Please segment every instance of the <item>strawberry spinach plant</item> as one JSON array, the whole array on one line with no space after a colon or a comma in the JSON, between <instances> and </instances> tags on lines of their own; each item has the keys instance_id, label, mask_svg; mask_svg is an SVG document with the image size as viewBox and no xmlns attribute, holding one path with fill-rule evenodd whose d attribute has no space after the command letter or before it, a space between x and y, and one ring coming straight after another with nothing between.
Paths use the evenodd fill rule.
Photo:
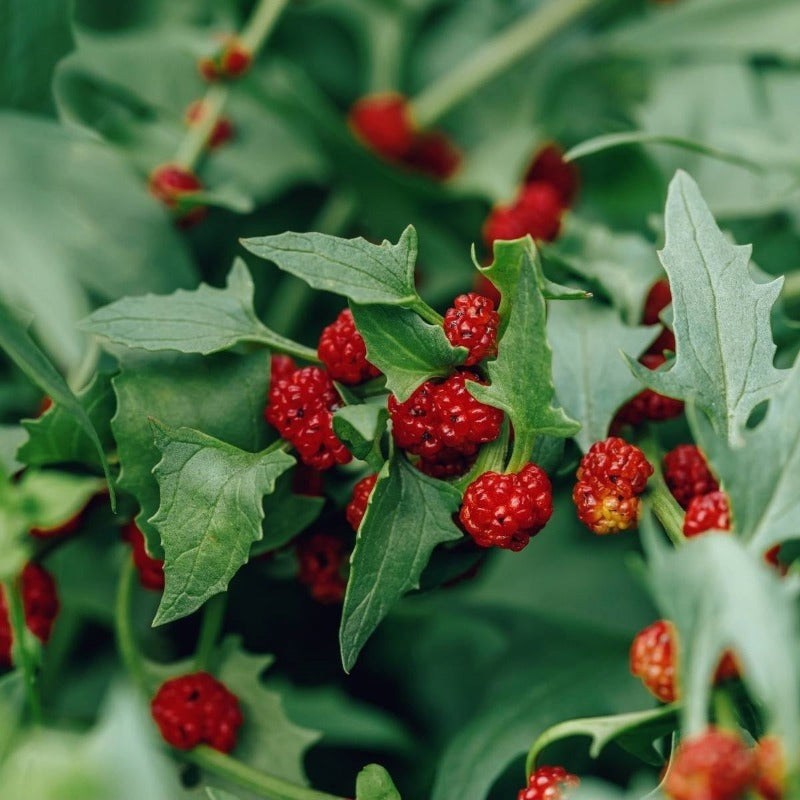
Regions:
<instances>
[{"instance_id":1,"label":"strawberry spinach plant","mask_svg":"<svg viewBox=\"0 0 800 800\"><path fill-rule=\"evenodd\" d=\"M800 233L798 229L798 5L790 0L529 0L252 0L126 3L0 0L0 197L0 799L396 800L420 796L441 800L624 800L790 800L800 795L800 641L797 564L800 529Z\"/></svg>"}]
</instances>

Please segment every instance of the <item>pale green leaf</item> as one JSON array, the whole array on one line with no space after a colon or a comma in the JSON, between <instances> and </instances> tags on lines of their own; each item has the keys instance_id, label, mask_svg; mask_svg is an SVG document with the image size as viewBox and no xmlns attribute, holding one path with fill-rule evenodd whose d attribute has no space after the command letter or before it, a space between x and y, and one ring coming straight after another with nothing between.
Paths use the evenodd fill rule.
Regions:
<instances>
[{"instance_id":1,"label":"pale green leaf","mask_svg":"<svg viewBox=\"0 0 800 800\"><path fill-rule=\"evenodd\" d=\"M89 477L51 470L39 471L26 470L15 487L16 500L31 526L43 529L54 528L68 521L84 508L90 498L104 489L106 481L93 477Z\"/></svg>"},{"instance_id":2,"label":"pale green leaf","mask_svg":"<svg viewBox=\"0 0 800 800\"><path fill-rule=\"evenodd\" d=\"M356 780L356 787L355 800L402 800L388 772L378 764L369 764L358 773Z\"/></svg>"}]
</instances>

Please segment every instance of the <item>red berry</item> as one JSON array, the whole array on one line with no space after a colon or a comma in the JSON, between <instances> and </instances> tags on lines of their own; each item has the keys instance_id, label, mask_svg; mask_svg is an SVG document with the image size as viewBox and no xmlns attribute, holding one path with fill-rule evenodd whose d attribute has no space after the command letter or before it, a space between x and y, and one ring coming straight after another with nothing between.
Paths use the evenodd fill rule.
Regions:
<instances>
[{"instance_id":1,"label":"red berry","mask_svg":"<svg viewBox=\"0 0 800 800\"><path fill-rule=\"evenodd\" d=\"M21 582L22 603L27 627L41 642L46 643L50 636L53 624L59 610L59 603L54 580L49 573L36 563L28 563L22 571ZM0 586L0 666L8 667L12 665L11 654L13 638L6 596Z\"/></svg>"},{"instance_id":2,"label":"red berry","mask_svg":"<svg viewBox=\"0 0 800 800\"><path fill-rule=\"evenodd\" d=\"M346 508L346 518L353 529L357 532L365 513L368 502L377 480L377 474L373 474L361 479L354 487L352 494L351 499Z\"/></svg>"},{"instance_id":3,"label":"red berry","mask_svg":"<svg viewBox=\"0 0 800 800\"><path fill-rule=\"evenodd\" d=\"M466 456L473 455L481 444L494 440L499 435L504 413L497 409L479 402L468 391L465 384L466 379L477 380L471 372L461 372L453 375L441 383L425 382L403 403L399 403L393 395L389 396L388 404L394 439L399 446L430 461L435 461L438 454L444 450L454 451Z\"/></svg>"},{"instance_id":4,"label":"red berry","mask_svg":"<svg viewBox=\"0 0 800 800\"><path fill-rule=\"evenodd\" d=\"M168 680L163 683L151 702L151 712L165 742L178 749L190 749L202 743L225 753L230 752L236 744L237 732L243 721L238 699L220 682L207 672L197 672Z\"/></svg>"},{"instance_id":5,"label":"red berry","mask_svg":"<svg viewBox=\"0 0 800 800\"><path fill-rule=\"evenodd\" d=\"M645 389L625 404L618 412L612 424L612 428L616 428L623 424L627 424L635 427L640 425L646 420L661 421L679 416L685 407L682 401L659 394L649 389ZM666 358L659 354L648 353L641 357L640 362L649 369L653 371L666 362Z\"/></svg>"},{"instance_id":6,"label":"red berry","mask_svg":"<svg viewBox=\"0 0 800 800\"><path fill-rule=\"evenodd\" d=\"M368 147L380 155L391 160L399 160L411 150L415 139L415 130L409 114L406 97L395 93L369 95L358 100L351 108L349 114L349 122L353 131L363 142Z\"/></svg>"},{"instance_id":7,"label":"red berry","mask_svg":"<svg viewBox=\"0 0 800 800\"><path fill-rule=\"evenodd\" d=\"M786 765L781 741L776 736L766 736L757 743L755 753L758 770L758 776L756 784L756 791L762 800L783 800L785 791L786 775Z\"/></svg>"},{"instance_id":8,"label":"red berry","mask_svg":"<svg viewBox=\"0 0 800 800\"><path fill-rule=\"evenodd\" d=\"M319 339L317 354L333 379L349 385L357 384L380 375L380 371L367 361L365 343L357 329L350 309L343 309L334 322L324 328Z\"/></svg>"},{"instance_id":9,"label":"red berry","mask_svg":"<svg viewBox=\"0 0 800 800\"><path fill-rule=\"evenodd\" d=\"M203 185L194 174L174 164L165 164L153 170L149 178L149 190L160 202L175 213L180 224L185 227L191 226L204 218L208 211L204 206L186 204L185 200L203 189Z\"/></svg>"},{"instance_id":10,"label":"red berry","mask_svg":"<svg viewBox=\"0 0 800 800\"><path fill-rule=\"evenodd\" d=\"M779 557L781 546L780 544L776 544L764 553L763 558L765 563L776 570L782 577L788 574L788 567L780 562Z\"/></svg>"},{"instance_id":11,"label":"red berry","mask_svg":"<svg viewBox=\"0 0 800 800\"><path fill-rule=\"evenodd\" d=\"M461 153L448 136L442 131L435 130L428 132L419 132L415 135L410 149L402 158L402 163L411 168L438 180L444 180L450 177L457 171L462 159Z\"/></svg>"},{"instance_id":12,"label":"red berry","mask_svg":"<svg viewBox=\"0 0 800 800\"><path fill-rule=\"evenodd\" d=\"M715 491L692 499L688 507L684 519L683 532L686 537L693 537L710 530L726 531L730 529L730 517L728 501L724 491Z\"/></svg>"},{"instance_id":13,"label":"red berry","mask_svg":"<svg viewBox=\"0 0 800 800\"><path fill-rule=\"evenodd\" d=\"M577 193L580 180L577 168L573 163L564 161L562 149L554 144L543 146L536 154L524 177L524 183L543 182L553 187L559 195L562 204L565 208L571 206Z\"/></svg>"},{"instance_id":14,"label":"red berry","mask_svg":"<svg viewBox=\"0 0 800 800\"><path fill-rule=\"evenodd\" d=\"M746 747L736 734L711 727L701 734L680 742L666 777L664 786L667 794L673 800L742 800L744 794L753 784L757 776L757 767L754 752Z\"/></svg>"},{"instance_id":15,"label":"red berry","mask_svg":"<svg viewBox=\"0 0 800 800\"><path fill-rule=\"evenodd\" d=\"M487 358L493 358L497 353L497 336L500 320L493 301L489 298L476 293L468 293L456 297L452 306L446 312L444 318L444 329L446 337L454 347L462 346L468 349L468 354L464 363L468 366L476 364Z\"/></svg>"},{"instance_id":16,"label":"red berry","mask_svg":"<svg viewBox=\"0 0 800 800\"><path fill-rule=\"evenodd\" d=\"M53 405L52 398L48 396L44 396L40 404L37 416L41 416L47 412Z\"/></svg>"},{"instance_id":17,"label":"red berry","mask_svg":"<svg viewBox=\"0 0 800 800\"><path fill-rule=\"evenodd\" d=\"M562 767L544 766L538 768L529 776L527 787L522 789L518 792L518 800L568 800L569 794L569 789L577 787L579 783L577 776L569 773Z\"/></svg>"},{"instance_id":18,"label":"red berry","mask_svg":"<svg viewBox=\"0 0 800 800\"><path fill-rule=\"evenodd\" d=\"M487 471L471 483L465 491L459 516L462 525L480 547L498 547L518 552L527 545L531 537L536 535L546 524L552 514L552 489L550 481L545 472L535 464L529 463L519 473L503 474Z\"/></svg>"},{"instance_id":19,"label":"red berry","mask_svg":"<svg viewBox=\"0 0 800 800\"><path fill-rule=\"evenodd\" d=\"M220 117L216 122L208 138L207 146L211 149L217 148L228 141L233 137L234 130L231 121L225 117ZM205 115L205 107L202 100L198 100L191 103L188 107L185 113L185 118L188 125L192 126L200 123Z\"/></svg>"},{"instance_id":20,"label":"red berry","mask_svg":"<svg viewBox=\"0 0 800 800\"><path fill-rule=\"evenodd\" d=\"M666 279L660 279L653 284L646 298L641 322L646 325L653 325L660 324L659 316L662 310L672 303L670 286ZM662 355L665 350L675 352L675 338L672 331L664 327L660 335L650 346L648 350L649 354Z\"/></svg>"},{"instance_id":21,"label":"red berry","mask_svg":"<svg viewBox=\"0 0 800 800\"><path fill-rule=\"evenodd\" d=\"M324 477L322 472L306 465L302 463L298 463L295 467L292 478L292 493L315 497L323 496L324 492Z\"/></svg>"},{"instance_id":22,"label":"red berry","mask_svg":"<svg viewBox=\"0 0 800 800\"><path fill-rule=\"evenodd\" d=\"M499 307L501 300L501 294L495 285L481 273L477 272L473 283L475 291L479 294L491 299L495 306L495 309Z\"/></svg>"},{"instance_id":23,"label":"red berry","mask_svg":"<svg viewBox=\"0 0 800 800\"><path fill-rule=\"evenodd\" d=\"M210 82L225 79L238 78L248 70L252 61L252 55L235 36L226 36L223 45L213 56L200 59L198 63L199 72L204 79Z\"/></svg>"},{"instance_id":24,"label":"red berry","mask_svg":"<svg viewBox=\"0 0 800 800\"><path fill-rule=\"evenodd\" d=\"M287 379L298 369L294 361L290 356L282 354L275 354L271 356L270 367L270 386L276 385L278 381Z\"/></svg>"},{"instance_id":25,"label":"red berry","mask_svg":"<svg viewBox=\"0 0 800 800\"><path fill-rule=\"evenodd\" d=\"M149 556L146 550L144 536L132 520L123 530L123 538L131 543L133 562L138 574L139 580L143 587L157 591L163 591L165 584L163 561Z\"/></svg>"},{"instance_id":26,"label":"red berry","mask_svg":"<svg viewBox=\"0 0 800 800\"><path fill-rule=\"evenodd\" d=\"M322 368L310 366L294 371L289 377L279 380L270 387L265 417L270 424L277 428L283 438L292 443L304 463L317 469L324 470L338 464L348 463L353 457L332 430L332 412L338 408L341 401L327 373Z\"/></svg>"},{"instance_id":27,"label":"red berry","mask_svg":"<svg viewBox=\"0 0 800 800\"><path fill-rule=\"evenodd\" d=\"M535 182L524 186L514 203L509 206L498 206L493 209L484 226L483 234L486 245L490 250L495 241L517 239L529 234L536 240L551 241L557 237L560 229L562 210L561 199L557 191L547 183Z\"/></svg>"},{"instance_id":28,"label":"red berry","mask_svg":"<svg viewBox=\"0 0 800 800\"><path fill-rule=\"evenodd\" d=\"M636 527L638 521L639 499L636 495L629 495L610 484L591 477L576 482L572 495L579 519L596 534L601 535L618 533Z\"/></svg>"},{"instance_id":29,"label":"red berry","mask_svg":"<svg viewBox=\"0 0 800 800\"><path fill-rule=\"evenodd\" d=\"M674 646L676 638L673 625L666 620L659 620L643 630L634 638L630 652L630 670L633 675L640 678L649 691L658 699L666 703L674 702L678 697L678 690L676 677L677 657Z\"/></svg>"},{"instance_id":30,"label":"red berry","mask_svg":"<svg viewBox=\"0 0 800 800\"><path fill-rule=\"evenodd\" d=\"M717 482L709 470L703 455L697 446L690 444L684 444L676 447L665 455L663 461L664 478L672 494L681 506L686 509L694 497L716 491L719 487Z\"/></svg>"},{"instance_id":31,"label":"red berry","mask_svg":"<svg viewBox=\"0 0 800 800\"><path fill-rule=\"evenodd\" d=\"M299 566L298 580L309 588L313 598L322 603L332 603L341 601L345 595L346 581L341 573L348 556L343 540L326 532L318 532L306 537L301 538L296 545L296 550Z\"/></svg>"},{"instance_id":32,"label":"red berry","mask_svg":"<svg viewBox=\"0 0 800 800\"><path fill-rule=\"evenodd\" d=\"M417 465L423 473L438 479L447 479L462 475L470 469L476 458L476 454L465 455L455 450L444 448L429 459L421 458Z\"/></svg>"}]
</instances>

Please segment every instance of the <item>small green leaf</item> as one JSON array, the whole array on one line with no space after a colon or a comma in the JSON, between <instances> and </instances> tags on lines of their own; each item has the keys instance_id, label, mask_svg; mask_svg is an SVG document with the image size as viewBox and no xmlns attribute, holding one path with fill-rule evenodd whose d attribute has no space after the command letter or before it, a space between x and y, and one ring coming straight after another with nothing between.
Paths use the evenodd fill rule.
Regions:
<instances>
[{"instance_id":1,"label":"small green leaf","mask_svg":"<svg viewBox=\"0 0 800 800\"><path fill-rule=\"evenodd\" d=\"M272 331L260 322L253 308L253 283L244 261L237 258L228 276L225 289L218 289L203 283L193 291L179 289L169 296L147 295L139 297L126 297L97 310L80 325L83 330L124 346L152 351L171 350L205 355L228 349L242 342L253 342L316 361L316 353Z\"/></svg>"},{"instance_id":2,"label":"small green leaf","mask_svg":"<svg viewBox=\"0 0 800 800\"><path fill-rule=\"evenodd\" d=\"M767 284L755 284L749 276L748 264L752 248L732 245L717 226L694 181L680 170L671 182L666 207L666 245L659 255L668 275L672 292L673 322L676 341L676 357L672 367L664 371L652 371L628 358L630 367L643 383L658 393L685 400L692 398L699 408L708 414L716 431L732 445L741 444L741 430L754 407L772 395L785 375L773 366L775 347L771 336L770 311L781 289L782 278Z\"/></svg>"},{"instance_id":3,"label":"small green leaf","mask_svg":"<svg viewBox=\"0 0 800 800\"><path fill-rule=\"evenodd\" d=\"M381 245L373 244L362 238L346 239L319 233L287 233L257 238L242 239L243 246L258 257L272 261L281 269L306 281L311 287L343 295L357 303L380 303L405 306L411 305L419 299L414 284L414 270L417 254L417 237L413 226L408 226L395 246L385 240Z\"/></svg>"},{"instance_id":4,"label":"small green leaf","mask_svg":"<svg viewBox=\"0 0 800 800\"><path fill-rule=\"evenodd\" d=\"M292 493L293 473L286 472L277 479L274 492L265 497L264 502L263 538L254 544L251 550L251 557L271 551L281 547L310 525L320 514L325 502L325 497L312 496Z\"/></svg>"},{"instance_id":5,"label":"small green leaf","mask_svg":"<svg viewBox=\"0 0 800 800\"><path fill-rule=\"evenodd\" d=\"M558 398L568 415L581 420L582 426L574 438L584 452L595 442L606 437L610 423L619 407L641 389L639 381L631 374L619 350L639 355L654 338L657 328L632 328L623 324L617 312L610 307L596 303L553 303L549 310L548 333L553 349L553 377L558 390Z\"/></svg>"},{"instance_id":6,"label":"small green leaf","mask_svg":"<svg viewBox=\"0 0 800 800\"><path fill-rule=\"evenodd\" d=\"M157 626L191 614L210 597L225 590L231 578L248 559L251 544L262 537L263 497L274 489L276 478L295 463L295 459L282 451L248 453L205 434L188 428L170 429L160 423L152 421L155 443L163 457L153 470L159 485L161 500L158 512L149 520L160 534L165 554L164 568L166 585L154 622Z\"/></svg>"},{"instance_id":7,"label":"small green leaf","mask_svg":"<svg viewBox=\"0 0 800 800\"><path fill-rule=\"evenodd\" d=\"M403 456L396 456L382 468L360 527L351 559L351 571L344 603L340 633L340 644L343 664L346 672L352 668L364 644L395 603L407 592L418 587L420 576L437 544L458 539L463 536L451 518L460 506L461 494L448 484L428 477L407 462Z\"/></svg>"},{"instance_id":8,"label":"small green leaf","mask_svg":"<svg viewBox=\"0 0 800 800\"><path fill-rule=\"evenodd\" d=\"M384 459L381 453L380 444L388 419L388 412L384 404L366 403L368 404L348 405L337 410L333 416L333 428L335 433L346 445L356 458L366 461L376 472L382 466Z\"/></svg>"},{"instance_id":9,"label":"small green leaf","mask_svg":"<svg viewBox=\"0 0 800 800\"><path fill-rule=\"evenodd\" d=\"M369 764L357 774L355 800L402 800L388 772L378 764Z\"/></svg>"},{"instance_id":10,"label":"small green leaf","mask_svg":"<svg viewBox=\"0 0 800 800\"><path fill-rule=\"evenodd\" d=\"M16 501L29 522L29 526L45 529L56 527L68 521L84 508L91 497L104 489L105 482L101 479L50 470L46 471L36 471L26 470L16 486Z\"/></svg>"}]
</instances>

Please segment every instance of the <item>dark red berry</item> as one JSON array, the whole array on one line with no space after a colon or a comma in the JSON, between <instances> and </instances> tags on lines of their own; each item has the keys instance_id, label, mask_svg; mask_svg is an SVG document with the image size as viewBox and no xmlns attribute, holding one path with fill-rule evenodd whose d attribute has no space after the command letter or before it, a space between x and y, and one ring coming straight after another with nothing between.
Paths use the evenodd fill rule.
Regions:
<instances>
[{"instance_id":1,"label":"dark red berry","mask_svg":"<svg viewBox=\"0 0 800 800\"><path fill-rule=\"evenodd\" d=\"M756 782L758 769L754 752L746 746L736 734L711 727L701 734L680 742L665 779L664 787L668 796L674 800L743 800L744 793Z\"/></svg>"},{"instance_id":2,"label":"dark red berry","mask_svg":"<svg viewBox=\"0 0 800 800\"><path fill-rule=\"evenodd\" d=\"M659 394L649 389L645 389L625 404L618 412L611 427L616 428L623 424L627 424L636 427L640 425L646 420L661 421L679 416L683 412L684 406L682 401ZM648 353L641 357L640 362L650 370L655 370L666 362L666 358L659 354Z\"/></svg>"},{"instance_id":3,"label":"dark red berry","mask_svg":"<svg viewBox=\"0 0 800 800\"><path fill-rule=\"evenodd\" d=\"M151 713L165 741L175 748L186 750L203 743L224 753L230 752L236 744L237 732L243 721L238 698L208 672L197 672L168 680L163 683L151 702Z\"/></svg>"},{"instance_id":4,"label":"dark red berry","mask_svg":"<svg viewBox=\"0 0 800 800\"><path fill-rule=\"evenodd\" d=\"M146 549L144 536L133 521L123 528L123 538L131 543L133 562L138 574L141 585L146 588L157 591L163 591L165 584L163 561L149 556Z\"/></svg>"},{"instance_id":5,"label":"dark red berry","mask_svg":"<svg viewBox=\"0 0 800 800\"><path fill-rule=\"evenodd\" d=\"M518 800L568 800L569 790L578 786L580 782L577 776L569 773L561 766L540 766L528 777L528 785L518 792Z\"/></svg>"},{"instance_id":6,"label":"dark red berry","mask_svg":"<svg viewBox=\"0 0 800 800\"><path fill-rule=\"evenodd\" d=\"M788 567L780 562L779 557L781 546L782 545L778 544L770 548L764 553L763 558L765 563L774 569L782 576L788 575Z\"/></svg>"},{"instance_id":7,"label":"dark red berry","mask_svg":"<svg viewBox=\"0 0 800 800\"><path fill-rule=\"evenodd\" d=\"M694 497L716 491L719 487L717 482L709 470L703 454L696 445L684 444L676 447L665 455L663 461L663 468L664 478L671 493L685 510Z\"/></svg>"},{"instance_id":8,"label":"dark red berry","mask_svg":"<svg viewBox=\"0 0 800 800\"><path fill-rule=\"evenodd\" d=\"M293 445L304 463L317 469L324 470L338 464L348 463L353 457L332 430L332 412L338 408L341 402L329 376L322 368L310 366L295 371L287 378L278 380L269 390L268 404L265 410L265 418L280 432L281 436Z\"/></svg>"},{"instance_id":9,"label":"dark red berry","mask_svg":"<svg viewBox=\"0 0 800 800\"><path fill-rule=\"evenodd\" d=\"M346 508L346 518L353 529L357 532L365 513L368 502L377 480L377 474L373 474L361 479L354 487L352 494L351 499Z\"/></svg>"},{"instance_id":10,"label":"dark red berry","mask_svg":"<svg viewBox=\"0 0 800 800\"><path fill-rule=\"evenodd\" d=\"M693 537L710 530L726 531L730 530L730 515L727 497L723 491L715 491L692 499L688 507L684 519L683 532L686 537Z\"/></svg>"},{"instance_id":11,"label":"dark red berry","mask_svg":"<svg viewBox=\"0 0 800 800\"><path fill-rule=\"evenodd\" d=\"M415 130L409 114L406 97L396 93L370 95L359 99L351 108L349 114L349 122L352 129L365 145L378 154L390 160L399 160L409 152L414 144Z\"/></svg>"},{"instance_id":12,"label":"dark red berry","mask_svg":"<svg viewBox=\"0 0 800 800\"><path fill-rule=\"evenodd\" d=\"M323 496L324 492L324 477L322 472L301 462L296 465L292 477L292 491L296 494L315 497Z\"/></svg>"},{"instance_id":13,"label":"dark red berry","mask_svg":"<svg viewBox=\"0 0 800 800\"><path fill-rule=\"evenodd\" d=\"M402 163L410 168L439 180L444 180L450 177L456 172L462 161L462 155L449 136L442 131L435 130L428 132L417 132L413 139L411 147L402 158Z\"/></svg>"},{"instance_id":14,"label":"dark red berry","mask_svg":"<svg viewBox=\"0 0 800 800\"><path fill-rule=\"evenodd\" d=\"M357 384L380 375L380 370L368 362L366 356L366 344L357 329L350 309L343 309L334 322L324 328L319 339L317 354L327 369L332 379L348 385Z\"/></svg>"},{"instance_id":15,"label":"dark red berry","mask_svg":"<svg viewBox=\"0 0 800 800\"><path fill-rule=\"evenodd\" d=\"M487 297L492 300L496 308L500 307L501 298L501 294L495 285L481 273L477 272L474 281L474 288L477 293Z\"/></svg>"},{"instance_id":16,"label":"dark red berry","mask_svg":"<svg viewBox=\"0 0 800 800\"><path fill-rule=\"evenodd\" d=\"M660 279L653 284L646 298L642 318L643 324L648 325L660 324L660 313L672 302L670 286L666 279ZM672 331L665 327L656 340L648 348L648 354L662 355L664 351L675 352L675 338Z\"/></svg>"},{"instance_id":17,"label":"dark red berry","mask_svg":"<svg viewBox=\"0 0 800 800\"><path fill-rule=\"evenodd\" d=\"M491 249L494 241L517 239L530 234L535 240L552 241L558 236L563 209L558 192L549 184L541 182L534 182L523 187L519 195L511 206L495 206L484 226L483 234L487 248Z\"/></svg>"},{"instance_id":18,"label":"dark red berry","mask_svg":"<svg viewBox=\"0 0 800 800\"><path fill-rule=\"evenodd\" d=\"M498 547L518 552L544 527L552 514L552 489L550 481L545 472L535 464L528 464L519 473L503 474L487 471L471 483L465 491L459 516L462 525L480 547Z\"/></svg>"},{"instance_id":19,"label":"dark red berry","mask_svg":"<svg viewBox=\"0 0 800 800\"><path fill-rule=\"evenodd\" d=\"M26 626L41 642L46 643L49 639L54 621L59 611L59 602L54 581L48 572L36 563L28 563L23 569L21 577L21 594ZM13 636L7 601L2 587L0 585L0 666L9 667L12 663L12 652Z\"/></svg>"},{"instance_id":20,"label":"dark red berry","mask_svg":"<svg viewBox=\"0 0 800 800\"><path fill-rule=\"evenodd\" d=\"M321 603L333 603L341 601L345 595L346 581L342 573L347 561L348 553L344 543L340 538L325 532L318 532L306 537L301 537L296 546L296 551L299 567L298 580L309 588L312 597Z\"/></svg>"},{"instance_id":21,"label":"dark red berry","mask_svg":"<svg viewBox=\"0 0 800 800\"><path fill-rule=\"evenodd\" d=\"M659 620L643 630L634 638L630 652L630 670L633 675L640 678L649 691L658 699L666 703L674 702L678 697L678 689L676 676L677 660L674 644L676 640L674 626L666 620Z\"/></svg>"},{"instance_id":22,"label":"dark red berry","mask_svg":"<svg viewBox=\"0 0 800 800\"><path fill-rule=\"evenodd\" d=\"M278 381L290 378L293 373L298 369L294 361L290 356L282 354L275 354L271 356L270 367L270 386L276 385Z\"/></svg>"},{"instance_id":23,"label":"dark red berry","mask_svg":"<svg viewBox=\"0 0 800 800\"><path fill-rule=\"evenodd\" d=\"M149 178L149 189L152 195L175 214L176 218L181 225L185 227L191 226L204 218L207 212L206 207L187 203L187 199L202 190L203 186L197 176L179 166L172 164L166 164L154 169Z\"/></svg>"},{"instance_id":24,"label":"dark red berry","mask_svg":"<svg viewBox=\"0 0 800 800\"><path fill-rule=\"evenodd\" d=\"M421 458L417 466L422 472L432 477L443 480L463 475L471 468L476 458L475 454L465 455L456 450L445 448L438 452L430 459Z\"/></svg>"},{"instance_id":25,"label":"dark red berry","mask_svg":"<svg viewBox=\"0 0 800 800\"><path fill-rule=\"evenodd\" d=\"M493 301L489 298L476 293L468 293L456 297L452 306L446 312L444 318L444 329L446 337L454 347L461 346L467 348L468 354L464 364L469 367L487 358L493 358L497 353L497 336L500 320Z\"/></svg>"},{"instance_id":26,"label":"dark red berry","mask_svg":"<svg viewBox=\"0 0 800 800\"><path fill-rule=\"evenodd\" d=\"M527 171L524 178L525 183L542 182L549 184L558 192L562 205L566 208L572 205L579 187L580 180L577 168L573 163L564 161L562 149L553 143L543 147L536 153L533 161Z\"/></svg>"},{"instance_id":27,"label":"dark red berry","mask_svg":"<svg viewBox=\"0 0 800 800\"><path fill-rule=\"evenodd\" d=\"M235 36L226 36L222 46L213 56L200 59L198 63L198 69L203 78L210 82L221 80L238 78L248 70L252 62L252 55L246 47Z\"/></svg>"},{"instance_id":28,"label":"dark red berry","mask_svg":"<svg viewBox=\"0 0 800 800\"><path fill-rule=\"evenodd\" d=\"M210 150L218 147L232 139L234 131L231 121L225 117L220 117L216 122L209 136L207 144ZM190 104L185 113L185 120L189 126L200 124L205 114L206 109L202 100L197 100Z\"/></svg>"}]
</instances>

